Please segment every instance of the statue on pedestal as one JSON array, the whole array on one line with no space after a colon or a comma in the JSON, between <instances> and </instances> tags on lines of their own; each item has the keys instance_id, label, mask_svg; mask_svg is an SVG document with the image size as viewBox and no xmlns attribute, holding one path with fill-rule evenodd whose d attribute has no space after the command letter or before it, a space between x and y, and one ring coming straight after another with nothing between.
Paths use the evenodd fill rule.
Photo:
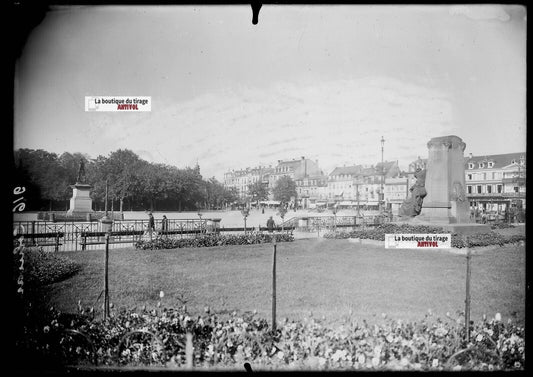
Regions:
<instances>
[{"instance_id":1,"label":"statue on pedestal","mask_svg":"<svg viewBox=\"0 0 533 377\"><path fill-rule=\"evenodd\" d=\"M70 208L66 214L71 215L85 216L93 212L92 205L92 200L90 194L91 185L87 183L84 160L81 159L77 177L75 184L70 186L73 190L73 195L70 201Z\"/></svg>"},{"instance_id":2,"label":"statue on pedestal","mask_svg":"<svg viewBox=\"0 0 533 377\"><path fill-rule=\"evenodd\" d=\"M406 199L402 204L399 211L399 217L414 217L420 214L422 209L423 200L427 193L425 188L425 184L426 170L419 169L416 170L414 175L416 179L415 183L410 189L411 197Z\"/></svg>"},{"instance_id":3,"label":"statue on pedestal","mask_svg":"<svg viewBox=\"0 0 533 377\"><path fill-rule=\"evenodd\" d=\"M76 182L76 184L80 183L81 184L86 184L86 176L84 164L83 158L80 162L80 165Z\"/></svg>"}]
</instances>

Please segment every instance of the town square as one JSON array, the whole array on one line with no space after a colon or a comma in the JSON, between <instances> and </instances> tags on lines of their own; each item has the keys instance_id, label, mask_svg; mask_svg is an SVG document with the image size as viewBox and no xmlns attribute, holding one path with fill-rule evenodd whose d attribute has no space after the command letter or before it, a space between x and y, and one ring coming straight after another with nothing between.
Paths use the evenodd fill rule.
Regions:
<instances>
[{"instance_id":1,"label":"town square","mask_svg":"<svg viewBox=\"0 0 533 377\"><path fill-rule=\"evenodd\" d=\"M12 198L12 284L13 360L20 372L83 373L321 371L526 371L526 276L526 7L518 5L292 5L255 3L230 5L154 5L12 6L21 21L20 46L15 53L13 147L10 182ZM117 45L109 35L128 35Z\"/></svg>"}]
</instances>

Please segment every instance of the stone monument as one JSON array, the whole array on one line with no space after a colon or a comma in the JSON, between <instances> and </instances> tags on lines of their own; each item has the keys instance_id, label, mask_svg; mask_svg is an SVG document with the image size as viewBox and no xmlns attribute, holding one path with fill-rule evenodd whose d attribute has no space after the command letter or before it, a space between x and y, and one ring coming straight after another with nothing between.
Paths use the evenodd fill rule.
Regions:
<instances>
[{"instance_id":1,"label":"stone monument","mask_svg":"<svg viewBox=\"0 0 533 377\"><path fill-rule=\"evenodd\" d=\"M92 186L86 182L85 169L83 159L80 163L77 179L75 184L70 186L73 190L73 195L70 201L70 207L67 213L70 216L83 216L85 217L89 214L93 212L92 205L92 200L90 197L90 190Z\"/></svg>"},{"instance_id":2,"label":"stone monument","mask_svg":"<svg viewBox=\"0 0 533 377\"><path fill-rule=\"evenodd\" d=\"M465 183L464 152L466 145L461 138L454 135L432 138L427 144L429 151L423 190L428 194L424 197L419 215L404 211L402 219L408 219L410 214L413 223L440 226L450 231L464 234L483 233L490 232L490 228L486 225L473 223L470 218L469 203L466 197ZM415 200L415 183L412 198L406 200L401 208L409 209L408 200ZM418 184L419 179L416 174Z\"/></svg>"}]
</instances>

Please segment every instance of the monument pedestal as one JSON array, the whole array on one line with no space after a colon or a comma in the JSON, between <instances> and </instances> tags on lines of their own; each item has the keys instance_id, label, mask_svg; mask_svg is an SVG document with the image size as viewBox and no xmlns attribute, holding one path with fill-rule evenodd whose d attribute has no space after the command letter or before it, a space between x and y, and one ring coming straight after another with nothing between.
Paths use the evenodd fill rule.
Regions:
<instances>
[{"instance_id":1,"label":"monument pedestal","mask_svg":"<svg viewBox=\"0 0 533 377\"><path fill-rule=\"evenodd\" d=\"M464 152L466 145L459 137L453 135L433 138L427 144L429 151L425 183L427 195L424 199L420 215L410 221L414 225L438 226L453 232L464 234L486 233L490 231L490 227L484 224L472 223L470 218L469 203L466 197L465 183Z\"/></svg>"},{"instance_id":2,"label":"monument pedestal","mask_svg":"<svg viewBox=\"0 0 533 377\"><path fill-rule=\"evenodd\" d=\"M73 195L70 201L70 207L67 213L69 215L78 215L85 216L89 213L93 213L92 204L92 200L90 197L90 193L91 185L85 184L75 183L77 184L69 186L73 189Z\"/></svg>"}]
</instances>

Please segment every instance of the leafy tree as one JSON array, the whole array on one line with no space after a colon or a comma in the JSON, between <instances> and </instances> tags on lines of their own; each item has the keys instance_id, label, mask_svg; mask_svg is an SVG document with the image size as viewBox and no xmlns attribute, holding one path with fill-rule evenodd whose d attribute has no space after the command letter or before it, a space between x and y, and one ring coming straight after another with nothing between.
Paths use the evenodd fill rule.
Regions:
<instances>
[{"instance_id":1,"label":"leafy tree","mask_svg":"<svg viewBox=\"0 0 533 377\"><path fill-rule=\"evenodd\" d=\"M216 180L213 176L206 183L206 190L207 198L206 200L208 208L220 208L231 202L235 201L237 198L237 193L232 191L228 191L228 189L224 187L224 185Z\"/></svg>"},{"instance_id":2,"label":"leafy tree","mask_svg":"<svg viewBox=\"0 0 533 377\"><path fill-rule=\"evenodd\" d=\"M29 179L32 184L39 187L40 195L41 199L48 201L49 206L49 210L52 210L53 201L58 201L63 199L65 195L65 187L68 185L66 181L64 170L59 163L57 154L48 152L43 150L19 149L16 154L15 159L20 162L21 169L25 169L25 174Z\"/></svg>"},{"instance_id":3,"label":"leafy tree","mask_svg":"<svg viewBox=\"0 0 533 377\"><path fill-rule=\"evenodd\" d=\"M119 200L119 209L122 214L123 210L124 199L131 197L133 195L140 184L140 179L138 173L139 169L142 164L142 160L132 151L125 149L120 149L111 153L106 162L112 196L112 200Z\"/></svg>"},{"instance_id":4,"label":"leafy tree","mask_svg":"<svg viewBox=\"0 0 533 377\"><path fill-rule=\"evenodd\" d=\"M248 192L250 196L252 201L254 201L267 200L269 194L268 187L267 187L260 181L258 181L249 185L248 186Z\"/></svg>"},{"instance_id":5,"label":"leafy tree","mask_svg":"<svg viewBox=\"0 0 533 377\"><path fill-rule=\"evenodd\" d=\"M277 181L273 189L273 195L274 199L284 203L288 203L292 197L296 197L296 185L294 181L288 176L281 176Z\"/></svg>"},{"instance_id":6,"label":"leafy tree","mask_svg":"<svg viewBox=\"0 0 533 377\"><path fill-rule=\"evenodd\" d=\"M146 199L149 204L149 208L151 211L155 210L155 204L158 199L164 199L168 197L171 180L171 171L165 164L152 163L142 160L138 167L139 181L139 186L137 187L137 191L140 197Z\"/></svg>"}]
</instances>

